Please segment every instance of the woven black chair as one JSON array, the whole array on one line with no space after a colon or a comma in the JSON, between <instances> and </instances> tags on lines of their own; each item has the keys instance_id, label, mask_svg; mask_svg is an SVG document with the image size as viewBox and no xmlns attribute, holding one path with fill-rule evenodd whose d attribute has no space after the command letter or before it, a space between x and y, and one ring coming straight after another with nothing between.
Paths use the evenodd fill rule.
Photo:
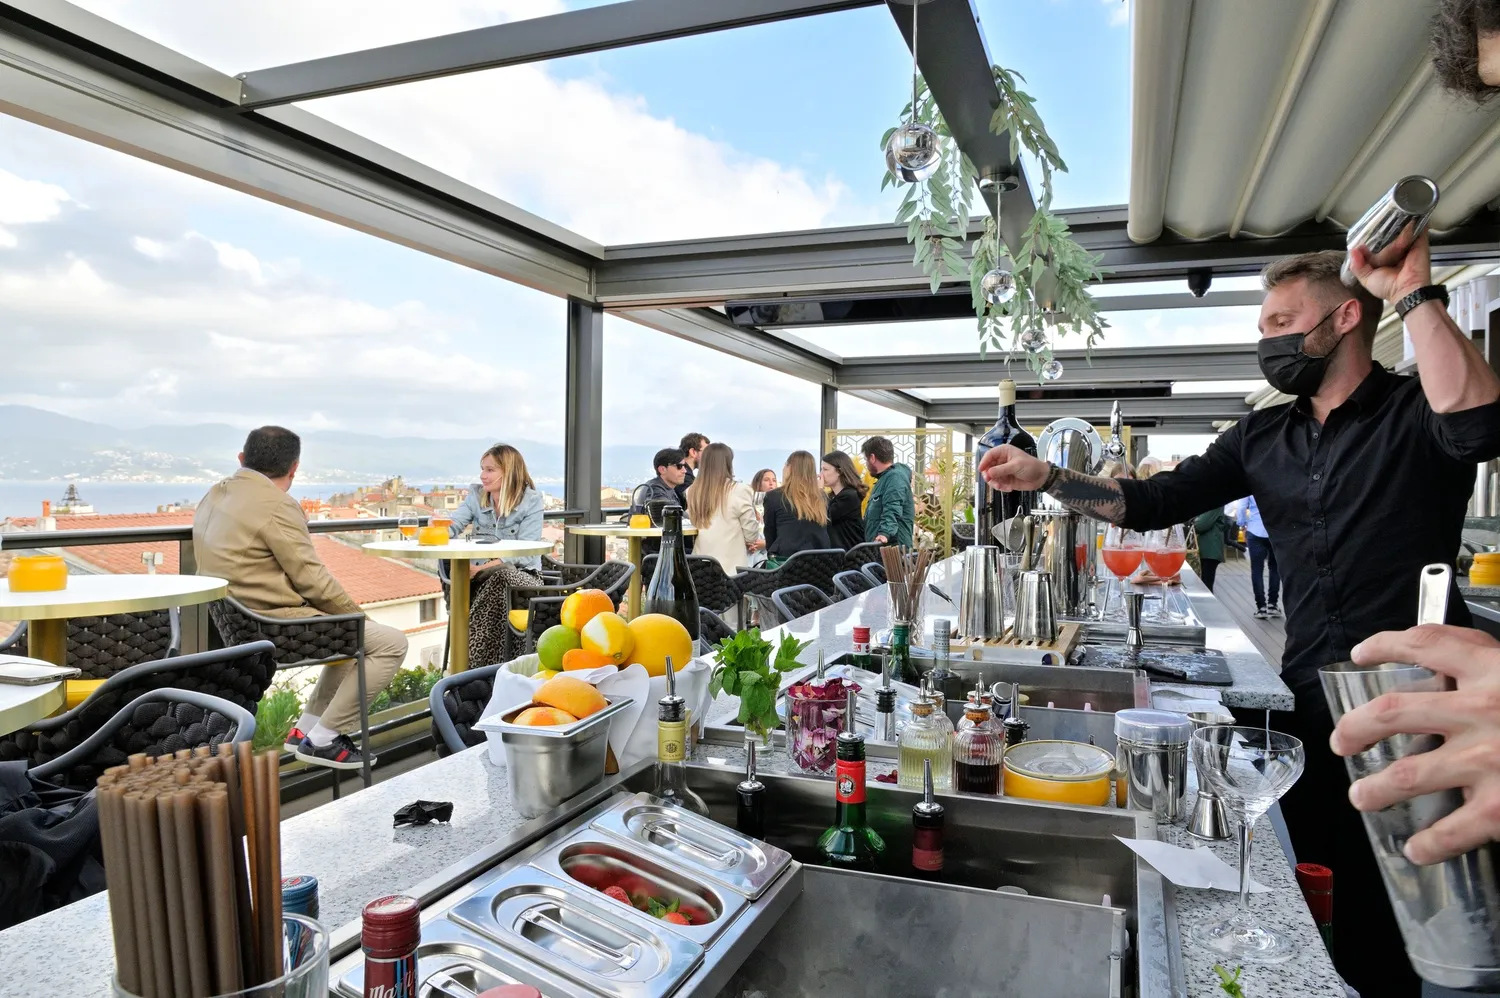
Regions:
<instances>
[{"instance_id":1,"label":"woven black chair","mask_svg":"<svg viewBox=\"0 0 1500 998\"><path fill-rule=\"evenodd\" d=\"M888 581L888 577L883 564L876 562L872 562L862 567L861 572L869 578L875 586L885 585Z\"/></svg>"},{"instance_id":2,"label":"woven black chair","mask_svg":"<svg viewBox=\"0 0 1500 998\"><path fill-rule=\"evenodd\" d=\"M880 548L884 546L876 542L865 542L851 547L845 551L844 566L846 570L858 571L867 563L880 561Z\"/></svg>"},{"instance_id":3,"label":"woven black chair","mask_svg":"<svg viewBox=\"0 0 1500 998\"><path fill-rule=\"evenodd\" d=\"M834 586L842 599L848 599L875 587L875 583L861 571L850 570L837 573L833 578Z\"/></svg>"},{"instance_id":4,"label":"woven black chair","mask_svg":"<svg viewBox=\"0 0 1500 998\"><path fill-rule=\"evenodd\" d=\"M332 665L353 660L358 690L360 726L361 778L366 789L372 785L369 751L369 714L364 662L365 657L364 632L366 618L363 613L290 618L273 617L251 610L232 597L227 597L209 604L209 614L224 645L229 647L262 640L270 641L274 647L273 658L277 670ZM338 771L330 767L332 797L337 799L340 791Z\"/></svg>"},{"instance_id":5,"label":"woven black chair","mask_svg":"<svg viewBox=\"0 0 1500 998\"><path fill-rule=\"evenodd\" d=\"M486 739L484 732L473 729L474 723L480 718L492 695L495 675L502 665L496 664L444 677L433 686L429 699L435 746L438 756L443 757L483 743Z\"/></svg>"},{"instance_id":6,"label":"woven black chair","mask_svg":"<svg viewBox=\"0 0 1500 998\"><path fill-rule=\"evenodd\" d=\"M700 637L707 645L716 646L719 642L733 637L736 632L722 617L705 607L700 606Z\"/></svg>"},{"instance_id":7,"label":"woven black chair","mask_svg":"<svg viewBox=\"0 0 1500 998\"><path fill-rule=\"evenodd\" d=\"M69 618L66 625L67 664L79 668L84 679L105 679L125 668L178 655L181 647L180 612L177 608L117 614L102 617ZM29 628L23 621L0 645L0 653L25 653Z\"/></svg>"},{"instance_id":8,"label":"woven black chair","mask_svg":"<svg viewBox=\"0 0 1500 998\"><path fill-rule=\"evenodd\" d=\"M513 610L527 610L525 627L517 627L513 621L508 621L510 658L533 651L537 640L546 629L561 622L561 606L568 595L581 589L602 589L616 605L624 598L629 581L634 573L634 567L627 562L611 560L597 566L589 566L590 573L574 582L559 586L513 587L510 591L510 604Z\"/></svg>"},{"instance_id":9,"label":"woven black chair","mask_svg":"<svg viewBox=\"0 0 1500 998\"><path fill-rule=\"evenodd\" d=\"M718 560L710 556L700 555L689 555L687 561L699 605L721 614L737 605L741 595L733 577L726 574ZM654 574L659 555L649 555L642 559L642 583L647 585Z\"/></svg>"},{"instance_id":10,"label":"woven black chair","mask_svg":"<svg viewBox=\"0 0 1500 998\"><path fill-rule=\"evenodd\" d=\"M831 598L837 592L833 583L833 576L844 569L845 550L839 549L815 549L796 553L774 569L745 569L735 576L734 580L741 594L769 595L780 589L798 585L813 585Z\"/></svg>"},{"instance_id":11,"label":"woven black chair","mask_svg":"<svg viewBox=\"0 0 1500 998\"><path fill-rule=\"evenodd\" d=\"M832 600L818 587L806 583L777 590L771 596L784 622L795 619L832 605Z\"/></svg>"},{"instance_id":12,"label":"woven black chair","mask_svg":"<svg viewBox=\"0 0 1500 998\"><path fill-rule=\"evenodd\" d=\"M269 642L259 641L142 664L121 670L98 686L82 703L63 714L43 720L0 739L0 761L25 760L31 768L45 765L88 742L95 733L106 728L121 710L144 693L160 690L182 691L218 698L252 715L274 673L273 647Z\"/></svg>"},{"instance_id":13,"label":"woven black chair","mask_svg":"<svg viewBox=\"0 0 1500 998\"><path fill-rule=\"evenodd\" d=\"M27 774L34 779L68 787L91 788L106 769L126 763L131 754L144 753L153 758L186 749L205 747L216 750L220 744L252 741L257 727L253 712L219 697L187 690L164 688L140 694L119 710L82 743L44 763L32 767Z\"/></svg>"}]
</instances>

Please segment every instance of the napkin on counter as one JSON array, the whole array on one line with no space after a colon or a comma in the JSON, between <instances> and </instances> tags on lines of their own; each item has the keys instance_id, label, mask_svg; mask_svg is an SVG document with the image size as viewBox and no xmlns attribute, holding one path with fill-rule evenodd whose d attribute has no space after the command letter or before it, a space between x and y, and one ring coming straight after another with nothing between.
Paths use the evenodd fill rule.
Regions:
<instances>
[{"instance_id":1,"label":"napkin on counter","mask_svg":"<svg viewBox=\"0 0 1500 998\"><path fill-rule=\"evenodd\" d=\"M1176 886L1189 888L1214 889L1239 892L1239 874L1210 850L1199 847L1188 849L1152 839L1131 839L1115 836ZM1250 878L1250 893L1264 893L1272 890Z\"/></svg>"}]
</instances>

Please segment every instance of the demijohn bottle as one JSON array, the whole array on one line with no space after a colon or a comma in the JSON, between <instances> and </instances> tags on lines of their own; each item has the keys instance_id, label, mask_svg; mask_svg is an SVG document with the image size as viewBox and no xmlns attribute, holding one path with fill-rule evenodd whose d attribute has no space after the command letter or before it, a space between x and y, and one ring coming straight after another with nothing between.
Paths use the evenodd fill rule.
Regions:
<instances>
[{"instance_id":1,"label":"demijohn bottle","mask_svg":"<svg viewBox=\"0 0 1500 998\"><path fill-rule=\"evenodd\" d=\"M825 862L832 866L874 871L885 849L884 840L867 824L865 740L857 731L851 720L838 735L836 755L835 787L836 791L836 815L834 824L823 833L818 842L818 848ZM855 718L857 695L852 689L848 694L846 718Z\"/></svg>"},{"instance_id":2,"label":"demijohn bottle","mask_svg":"<svg viewBox=\"0 0 1500 998\"><path fill-rule=\"evenodd\" d=\"M1035 440L1016 420L1016 385L1012 379L999 381L999 415L995 424L974 443L976 544L992 544L992 527L1016 515L1029 512L1035 501L1034 492L1001 492L994 490L978 472L981 460L989 450L1007 443L1034 457L1037 453Z\"/></svg>"},{"instance_id":3,"label":"demijohn bottle","mask_svg":"<svg viewBox=\"0 0 1500 998\"><path fill-rule=\"evenodd\" d=\"M660 552L655 570L647 586L642 603L642 612L663 614L681 622L695 642L700 632L699 604L689 568L682 532L682 509L671 504L662 511L663 523Z\"/></svg>"}]
</instances>

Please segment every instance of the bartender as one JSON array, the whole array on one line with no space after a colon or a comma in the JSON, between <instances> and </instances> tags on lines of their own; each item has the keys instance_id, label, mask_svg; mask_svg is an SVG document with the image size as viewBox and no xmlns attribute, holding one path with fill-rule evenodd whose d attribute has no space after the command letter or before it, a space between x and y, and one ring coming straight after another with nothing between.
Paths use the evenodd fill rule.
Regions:
<instances>
[{"instance_id":1,"label":"bartender","mask_svg":"<svg viewBox=\"0 0 1500 998\"><path fill-rule=\"evenodd\" d=\"M1374 268L1358 249L1351 265L1362 283L1351 289L1338 278L1345 254L1331 250L1277 260L1264 270L1258 349L1260 366L1270 385L1295 401L1253 412L1216 439L1204 454L1144 481L1101 478L1061 469L1009 446L993 449L981 462L980 472L998 490L1043 490L1073 510L1138 531L1168 527L1245 495L1254 495L1282 570L1287 620L1282 676L1296 696L1295 712L1278 716L1276 726L1304 740L1307 756L1306 773L1281 802L1298 861L1327 864L1335 873L1337 909L1333 956L1340 974L1364 995L1416 996L1421 986L1409 963L1358 813L1347 801L1347 771L1328 746L1333 725L1317 676L1319 666L1350 658L1351 647L1377 632L1415 624L1419 570L1428 563L1453 563L1477 464L1500 455L1500 380L1446 313L1446 290L1432 283L1428 242L1423 235L1396 266ZM1423 378L1398 377L1373 362L1371 350L1384 299L1403 317ZM1448 623L1468 624L1468 611L1457 595L1449 600Z\"/></svg>"}]
</instances>

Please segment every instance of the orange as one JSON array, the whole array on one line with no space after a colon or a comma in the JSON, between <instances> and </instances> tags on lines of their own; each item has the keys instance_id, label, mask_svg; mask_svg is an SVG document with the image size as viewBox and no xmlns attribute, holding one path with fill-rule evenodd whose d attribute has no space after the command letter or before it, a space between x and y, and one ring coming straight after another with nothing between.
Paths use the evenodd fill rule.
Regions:
<instances>
[{"instance_id":1,"label":"orange","mask_svg":"<svg viewBox=\"0 0 1500 998\"><path fill-rule=\"evenodd\" d=\"M584 718L607 707L607 699L593 686L569 675L560 675L545 682L533 695L533 701L538 704L557 708L579 718Z\"/></svg>"},{"instance_id":2,"label":"orange","mask_svg":"<svg viewBox=\"0 0 1500 998\"><path fill-rule=\"evenodd\" d=\"M562 671L570 671L585 670L615 664L611 659L604 655L581 648L575 648L563 654L561 662Z\"/></svg>"},{"instance_id":3,"label":"orange","mask_svg":"<svg viewBox=\"0 0 1500 998\"><path fill-rule=\"evenodd\" d=\"M513 723L518 725L533 726L551 726L568 724L576 722L579 718L560 709L544 706L528 708L516 716Z\"/></svg>"},{"instance_id":4,"label":"orange","mask_svg":"<svg viewBox=\"0 0 1500 998\"><path fill-rule=\"evenodd\" d=\"M628 662L642 664L650 676L665 676L665 659L671 657L675 671L684 669L693 656L693 642L685 626L676 619L664 614L644 614L629 622L628 627L633 639L633 647Z\"/></svg>"},{"instance_id":5,"label":"orange","mask_svg":"<svg viewBox=\"0 0 1500 998\"><path fill-rule=\"evenodd\" d=\"M607 593L598 589L585 589L570 594L565 598L560 611L560 621L562 625L580 632L597 614L614 611L614 606Z\"/></svg>"},{"instance_id":6,"label":"orange","mask_svg":"<svg viewBox=\"0 0 1500 998\"><path fill-rule=\"evenodd\" d=\"M605 611L596 615L586 623L580 633L582 648L606 657L611 664L622 665L628 661L634 642L633 636L624 618L611 611Z\"/></svg>"}]
</instances>

